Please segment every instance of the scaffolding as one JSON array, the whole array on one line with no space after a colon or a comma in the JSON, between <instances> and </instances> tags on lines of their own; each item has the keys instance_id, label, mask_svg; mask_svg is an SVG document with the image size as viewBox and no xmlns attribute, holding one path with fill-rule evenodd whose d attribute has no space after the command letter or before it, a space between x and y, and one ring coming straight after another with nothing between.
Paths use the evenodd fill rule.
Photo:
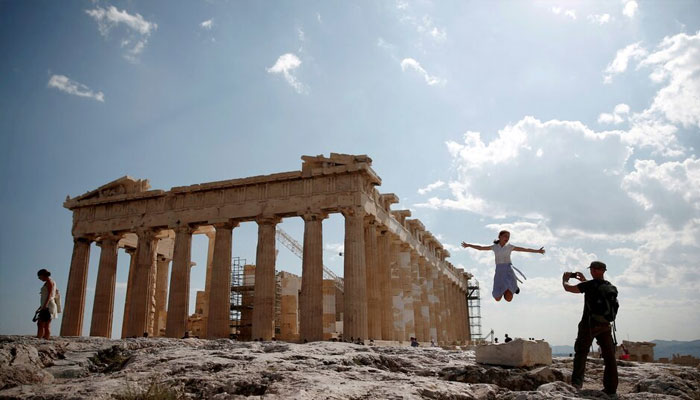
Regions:
<instances>
[{"instance_id":1,"label":"scaffolding","mask_svg":"<svg viewBox=\"0 0 700 400\"><path fill-rule=\"evenodd\" d=\"M243 306L243 293L255 290L253 286L246 286L244 280L244 267L247 263L247 259L236 256L232 258L231 279L230 308L230 312L229 316L232 332L236 334L240 333L241 323L241 314L244 308L253 308L249 305Z\"/></svg>"},{"instance_id":2,"label":"scaffolding","mask_svg":"<svg viewBox=\"0 0 700 400\"><path fill-rule=\"evenodd\" d=\"M243 295L252 295L254 292L254 285L246 284L244 277L244 266L247 265L247 259L236 256L232 258L231 279L230 308L229 318L230 322L231 333L238 337L244 327L241 323L243 309L251 310L253 308L252 304L244 304ZM275 279L274 326L275 334L280 334L281 294L281 279L279 271Z\"/></svg>"},{"instance_id":3,"label":"scaffolding","mask_svg":"<svg viewBox=\"0 0 700 400\"><path fill-rule=\"evenodd\" d=\"M468 284L467 304L469 312L469 320L471 336L471 342L479 342L483 340L482 336L481 325L480 296L480 289L478 280L474 279L469 279Z\"/></svg>"}]
</instances>

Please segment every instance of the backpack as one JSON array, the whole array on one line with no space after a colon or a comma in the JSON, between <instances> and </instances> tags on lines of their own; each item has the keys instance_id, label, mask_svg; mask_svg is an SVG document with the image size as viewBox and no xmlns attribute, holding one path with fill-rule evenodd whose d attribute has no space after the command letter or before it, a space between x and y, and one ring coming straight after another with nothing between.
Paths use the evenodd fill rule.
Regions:
<instances>
[{"instance_id":1,"label":"backpack","mask_svg":"<svg viewBox=\"0 0 700 400\"><path fill-rule=\"evenodd\" d=\"M604 323L614 322L619 308L619 304L617 299L618 293L617 288L609 282L605 281L598 285L592 292L588 302L585 303L590 313L591 319L597 322Z\"/></svg>"}]
</instances>

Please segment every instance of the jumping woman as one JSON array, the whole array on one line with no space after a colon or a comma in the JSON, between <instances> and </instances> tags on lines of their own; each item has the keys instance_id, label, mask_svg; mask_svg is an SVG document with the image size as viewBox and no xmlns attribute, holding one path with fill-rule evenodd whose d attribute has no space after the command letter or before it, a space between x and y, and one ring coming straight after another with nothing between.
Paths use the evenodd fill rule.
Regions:
<instances>
[{"instance_id":1,"label":"jumping woman","mask_svg":"<svg viewBox=\"0 0 700 400\"><path fill-rule=\"evenodd\" d=\"M482 246L462 242L462 247L485 251L492 250L495 254L496 271L495 272L492 295L496 301L500 301L503 296L508 303L512 300L514 294L518 294L519 290L517 282L520 280L515 276L514 268L525 279L524 275L512 265L510 255L512 251L536 253L545 254L544 246L538 250L514 246L508 243L511 233L505 230L499 232L498 239L494 241L494 244L490 246Z\"/></svg>"}]
</instances>

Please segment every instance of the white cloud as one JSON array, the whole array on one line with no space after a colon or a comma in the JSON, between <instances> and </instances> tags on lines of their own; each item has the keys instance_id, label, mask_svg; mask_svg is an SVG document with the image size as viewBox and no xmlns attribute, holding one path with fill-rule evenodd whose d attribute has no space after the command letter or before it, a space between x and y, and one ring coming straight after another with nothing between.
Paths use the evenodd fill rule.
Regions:
<instances>
[{"instance_id":1,"label":"white cloud","mask_svg":"<svg viewBox=\"0 0 700 400\"><path fill-rule=\"evenodd\" d=\"M50 88L54 88L66 93L77 96L91 98L104 103L104 95L101 91L95 92L85 85L72 80L66 76L62 75L52 75L47 86Z\"/></svg>"},{"instance_id":2,"label":"white cloud","mask_svg":"<svg viewBox=\"0 0 700 400\"><path fill-rule=\"evenodd\" d=\"M556 261L559 266L558 272L575 271L582 271L589 265L591 261L601 259L595 253L591 253L581 248L567 247L552 247L547 249L547 253L552 259Z\"/></svg>"},{"instance_id":3,"label":"white cloud","mask_svg":"<svg viewBox=\"0 0 700 400\"><path fill-rule=\"evenodd\" d=\"M423 49L423 39L428 39L433 43L439 44L443 42L447 39L447 34L446 29L435 24L432 17L426 14L420 17L414 13L408 3L398 1L396 4L398 19L401 23L411 25L420 36L416 44L416 48Z\"/></svg>"},{"instance_id":4,"label":"white cloud","mask_svg":"<svg viewBox=\"0 0 700 400\"><path fill-rule=\"evenodd\" d=\"M445 80L438 77L429 75L425 69L421 66L419 62L412 58L404 58L401 62L402 71L406 71L408 69L412 69L416 71L423 76L427 84L431 86L436 85L443 85L447 82Z\"/></svg>"},{"instance_id":5,"label":"white cloud","mask_svg":"<svg viewBox=\"0 0 700 400\"><path fill-rule=\"evenodd\" d=\"M626 17L632 18L634 17L638 9L638 4L636 1L632 0L630 1L626 1L622 11L623 15L628 16Z\"/></svg>"},{"instance_id":6,"label":"white cloud","mask_svg":"<svg viewBox=\"0 0 700 400\"><path fill-rule=\"evenodd\" d=\"M502 229L511 232L510 243L521 246L537 246L537 248L557 243L558 239L552 232L542 219L536 222L522 221L518 221L510 223L489 224L484 227L493 231L493 240L497 239L498 234Z\"/></svg>"},{"instance_id":7,"label":"white cloud","mask_svg":"<svg viewBox=\"0 0 700 400\"><path fill-rule=\"evenodd\" d=\"M416 23L416 28L419 33L426 35L430 37L437 42L441 42L446 40L447 36L446 32L444 28L440 28L435 25L431 17L426 14L422 19L420 23Z\"/></svg>"},{"instance_id":8,"label":"white cloud","mask_svg":"<svg viewBox=\"0 0 700 400\"><path fill-rule=\"evenodd\" d=\"M465 210L495 218L514 216L548 220L554 229L574 226L594 230L630 231L638 228L643 222L643 209L620 188L625 165L633 150L622 139L622 131L595 132L578 121L540 121L532 117L525 117L520 121L499 131L497 136L490 141L483 141L479 133L467 131L461 143L448 140L446 144L459 176L448 184L452 196L443 199L435 197L414 206ZM605 203L606 214L600 212L601 202Z\"/></svg>"},{"instance_id":9,"label":"white cloud","mask_svg":"<svg viewBox=\"0 0 700 400\"><path fill-rule=\"evenodd\" d=\"M692 157L682 161L671 161L659 164L653 160L636 160L634 166L634 171L624 177L622 184L623 189L646 209L665 216L675 226L686 222L689 216L700 210L700 161Z\"/></svg>"},{"instance_id":10,"label":"white cloud","mask_svg":"<svg viewBox=\"0 0 700 400\"><path fill-rule=\"evenodd\" d=\"M700 31L692 35L683 33L664 38L654 51L650 53L638 43L631 44L618 51L614 61L606 69L606 82L612 81L612 75L626 71L630 61L638 61L636 68L652 68L650 78L652 82L665 85L656 94L650 107L640 112L629 114L630 130L622 134L623 141L635 147L650 148L654 153L669 157L677 157L683 155L687 150L680 145L677 139L678 125L687 128L700 127ZM623 116L604 113L599 116L599 122L608 123L616 123Z\"/></svg>"},{"instance_id":11,"label":"white cloud","mask_svg":"<svg viewBox=\"0 0 700 400\"><path fill-rule=\"evenodd\" d=\"M601 113L598 118L598 123L613 124L619 124L625 121L630 111L630 107L623 103L622 103L615 106L613 113Z\"/></svg>"},{"instance_id":12,"label":"white cloud","mask_svg":"<svg viewBox=\"0 0 700 400\"><path fill-rule=\"evenodd\" d=\"M152 22L147 21L139 14L131 15L125 10L120 12L115 6L110 6L106 9L98 6L94 9L84 11L98 23L98 28L102 36L107 37L112 29L121 25L125 27L128 33L126 39L121 40L122 47L129 47L124 55L129 61L134 62L138 61L138 57L143 51L151 33L157 29L157 24Z\"/></svg>"},{"instance_id":13,"label":"white cloud","mask_svg":"<svg viewBox=\"0 0 700 400\"><path fill-rule=\"evenodd\" d=\"M603 25L608 23L611 22L612 18L610 14L604 13L606 14L602 14L588 15L587 19L592 23L598 24L599 25Z\"/></svg>"},{"instance_id":14,"label":"white cloud","mask_svg":"<svg viewBox=\"0 0 700 400\"><path fill-rule=\"evenodd\" d=\"M578 19L577 18L575 9L563 9L560 7L552 7L551 10L554 14L558 15L562 15L570 18L574 20Z\"/></svg>"},{"instance_id":15,"label":"white cloud","mask_svg":"<svg viewBox=\"0 0 700 400\"><path fill-rule=\"evenodd\" d=\"M422 195L430 192L435 189L439 188L445 185L445 182L439 180L435 182L428 185L424 188L422 188L418 189L418 193Z\"/></svg>"},{"instance_id":16,"label":"white cloud","mask_svg":"<svg viewBox=\"0 0 700 400\"><path fill-rule=\"evenodd\" d=\"M200 25L203 29L207 30L211 30L214 24L213 19L209 19L202 22Z\"/></svg>"},{"instance_id":17,"label":"white cloud","mask_svg":"<svg viewBox=\"0 0 700 400\"><path fill-rule=\"evenodd\" d=\"M307 88L293 75L293 71L299 67L302 63L300 59L295 54L287 53L280 56L272 67L267 68L267 72L273 74L282 74L287 82L299 93L307 93Z\"/></svg>"},{"instance_id":18,"label":"white cloud","mask_svg":"<svg viewBox=\"0 0 700 400\"><path fill-rule=\"evenodd\" d=\"M676 135L677 127L664 121L663 118L652 111L648 109L640 113L634 113L630 117L631 128L627 131L622 133L622 141L630 145L641 148L650 148L655 155L659 154L668 157L675 157L683 155L685 150L678 142Z\"/></svg>"},{"instance_id":19,"label":"white cloud","mask_svg":"<svg viewBox=\"0 0 700 400\"><path fill-rule=\"evenodd\" d=\"M377 47L393 52L396 48L396 46L390 43L385 41L383 38L379 37L377 41Z\"/></svg>"},{"instance_id":20,"label":"white cloud","mask_svg":"<svg viewBox=\"0 0 700 400\"><path fill-rule=\"evenodd\" d=\"M344 244L342 243L328 243L324 245L324 249L327 251L333 252L334 253L339 254L344 252Z\"/></svg>"},{"instance_id":21,"label":"white cloud","mask_svg":"<svg viewBox=\"0 0 700 400\"><path fill-rule=\"evenodd\" d=\"M323 22L321 14L318 12L317 11L316 15L318 23L322 24Z\"/></svg>"},{"instance_id":22,"label":"white cloud","mask_svg":"<svg viewBox=\"0 0 700 400\"><path fill-rule=\"evenodd\" d=\"M671 37L665 37L656 49L640 62L640 67L649 67L654 68L650 77L654 82L667 84L657 94L650 109L651 112L659 112L670 122L688 127L700 127L700 30L693 35L681 33Z\"/></svg>"},{"instance_id":23,"label":"white cloud","mask_svg":"<svg viewBox=\"0 0 700 400\"><path fill-rule=\"evenodd\" d=\"M132 15L125 11L119 11L115 6L111 6L107 9L105 9L98 7L92 10L86 10L86 13L98 22L98 28L103 35L107 35L112 28L120 24L124 24L129 28L143 35L149 35L153 30L157 29L157 24L147 21L139 14Z\"/></svg>"},{"instance_id":24,"label":"white cloud","mask_svg":"<svg viewBox=\"0 0 700 400\"><path fill-rule=\"evenodd\" d=\"M629 259L629 265L616 279L622 285L645 287L695 288L700 282L700 278L697 272L697 259L699 251L698 244L700 240L700 219L696 218L688 220L678 228L671 227L663 218L656 216L650 220L644 228L629 236L630 246L626 247L621 246L610 250L609 254Z\"/></svg>"},{"instance_id":25,"label":"white cloud","mask_svg":"<svg viewBox=\"0 0 700 400\"><path fill-rule=\"evenodd\" d=\"M648 54L647 50L641 47L641 42L636 42L638 43L631 44L622 49L617 51L616 55L613 61L606 67L604 81L606 83L611 83L613 75L619 74L626 71L630 60L637 60L643 58Z\"/></svg>"},{"instance_id":26,"label":"white cloud","mask_svg":"<svg viewBox=\"0 0 700 400\"><path fill-rule=\"evenodd\" d=\"M442 30L436 27L433 27L433 29L429 31L429 35L435 39L437 41L443 41L445 40L447 36L445 31L443 28Z\"/></svg>"}]
</instances>

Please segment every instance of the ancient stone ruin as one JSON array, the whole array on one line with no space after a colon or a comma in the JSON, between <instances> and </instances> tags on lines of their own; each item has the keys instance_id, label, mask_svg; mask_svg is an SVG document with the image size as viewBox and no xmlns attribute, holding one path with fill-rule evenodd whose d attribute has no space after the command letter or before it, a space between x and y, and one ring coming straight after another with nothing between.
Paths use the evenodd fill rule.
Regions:
<instances>
[{"instance_id":1,"label":"ancient stone ruin","mask_svg":"<svg viewBox=\"0 0 700 400\"><path fill-rule=\"evenodd\" d=\"M371 168L371 160L368 156L333 154L329 156L303 156L302 170L172 188L168 191L151 189L148 181L124 177L77 197L66 199L64 206L73 212L72 232L74 243L61 330L61 336L80 336L82 329L91 242L95 242L101 249L90 331L91 336L110 337L112 325L118 249L123 247L131 257L123 322L122 337L158 336L162 331L166 337L181 338L187 329L189 302L192 234L208 235L210 261L207 266L205 291L199 297L201 334L208 338L227 338L233 333L230 321L231 272L233 231L241 222L254 221L259 225L249 337L270 340L274 337L275 298L276 294L275 247L276 225L284 218L304 218L302 274L298 301L299 333L285 338L312 341L327 339L334 312L327 312L332 285L323 282L322 221L331 213L341 213L345 219L342 335L346 338L405 341L412 337L425 342L432 340L442 344L465 343L470 337L466 296L469 275L446 261L449 253L418 219L410 219L410 211L389 209L398 199L395 194L381 194L377 189L382 180ZM284 324L291 324L294 319L286 309L283 313Z\"/></svg>"}]
</instances>

